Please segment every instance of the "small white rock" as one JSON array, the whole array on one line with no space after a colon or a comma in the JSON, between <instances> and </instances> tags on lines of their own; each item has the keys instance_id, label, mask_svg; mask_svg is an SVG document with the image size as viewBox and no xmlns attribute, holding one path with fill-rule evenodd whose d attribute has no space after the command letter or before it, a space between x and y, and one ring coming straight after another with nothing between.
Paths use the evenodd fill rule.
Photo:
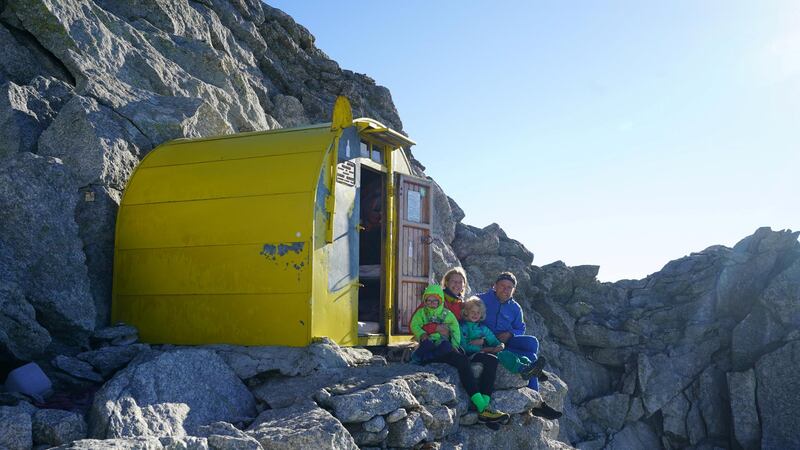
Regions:
<instances>
[{"instance_id":1,"label":"small white rock","mask_svg":"<svg viewBox=\"0 0 800 450\"><path fill-rule=\"evenodd\" d=\"M478 421L478 416L476 412L471 411L461 417L459 421L460 425L467 426L476 424Z\"/></svg>"},{"instance_id":2,"label":"small white rock","mask_svg":"<svg viewBox=\"0 0 800 450\"><path fill-rule=\"evenodd\" d=\"M403 408L398 408L398 409L389 414L386 418L386 422L391 423L397 422L398 421L404 418L408 415L405 409Z\"/></svg>"},{"instance_id":3,"label":"small white rock","mask_svg":"<svg viewBox=\"0 0 800 450\"><path fill-rule=\"evenodd\" d=\"M374 433L378 433L384 429L386 425L386 422L382 416L376 416L371 419L363 423L363 427L366 431Z\"/></svg>"}]
</instances>

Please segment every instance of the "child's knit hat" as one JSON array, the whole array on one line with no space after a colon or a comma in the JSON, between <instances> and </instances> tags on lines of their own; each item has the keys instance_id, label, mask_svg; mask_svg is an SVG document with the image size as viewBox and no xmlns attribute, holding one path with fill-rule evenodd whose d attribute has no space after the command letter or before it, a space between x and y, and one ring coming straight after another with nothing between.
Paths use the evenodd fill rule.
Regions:
<instances>
[{"instance_id":1,"label":"child's knit hat","mask_svg":"<svg viewBox=\"0 0 800 450\"><path fill-rule=\"evenodd\" d=\"M444 301L444 294L443 290L441 286L437 284L430 284L425 289L422 296L423 300L430 295L435 295L439 297L439 304L442 305Z\"/></svg>"}]
</instances>

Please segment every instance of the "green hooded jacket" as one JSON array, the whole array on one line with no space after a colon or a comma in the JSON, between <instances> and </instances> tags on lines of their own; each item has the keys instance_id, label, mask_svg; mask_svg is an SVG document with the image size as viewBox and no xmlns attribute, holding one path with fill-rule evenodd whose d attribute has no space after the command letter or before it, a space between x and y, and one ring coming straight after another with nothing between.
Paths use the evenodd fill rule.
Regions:
<instances>
[{"instance_id":1,"label":"green hooded jacket","mask_svg":"<svg viewBox=\"0 0 800 450\"><path fill-rule=\"evenodd\" d=\"M413 315L410 322L410 328L415 337L419 340L425 332L422 327L427 324L432 323L443 324L447 326L450 332L450 340L451 344L454 348L460 346L461 338L461 332L458 321L453 313L448 309L444 307L444 294L442 288L437 284L431 284L425 290L423 294L423 304ZM439 297L439 302L437 308L431 308L426 305L424 299L430 295L435 295ZM442 339L441 333L433 333L428 336L433 342L438 344Z\"/></svg>"}]
</instances>

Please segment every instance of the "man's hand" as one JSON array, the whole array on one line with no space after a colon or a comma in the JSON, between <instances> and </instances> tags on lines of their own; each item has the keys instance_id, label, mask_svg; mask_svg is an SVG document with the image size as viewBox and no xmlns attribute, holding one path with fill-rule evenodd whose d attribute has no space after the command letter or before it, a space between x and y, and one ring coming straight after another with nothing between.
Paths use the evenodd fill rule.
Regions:
<instances>
[{"instance_id":1,"label":"man's hand","mask_svg":"<svg viewBox=\"0 0 800 450\"><path fill-rule=\"evenodd\" d=\"M479 339L475 339L469 342L470 345L481 347L484 345L485 339L483 338L477 338Z\"/></svg>"},{"instance_id":2,"label":"man's hand","mask_svg":"<svg viewBox=\"0 0 800 450\"><path fill-rule=\"evenodd\" d=\"M513 337L513 333L506 331L508 332L502 332L496 335L496 336L502 343L506 343Z\"/></svg>"},{"instance_id":3,"label":"man's hand","mask_svg":"<svg viewBox=\"0 0 800 450\"><path fill-rule=\"evenodd\" d=\"M448 338L450 334L450 330L449 329L446 325L440 324L436 326L436 332L440 333L443 337Z\"/></svg>"}]
</instances>

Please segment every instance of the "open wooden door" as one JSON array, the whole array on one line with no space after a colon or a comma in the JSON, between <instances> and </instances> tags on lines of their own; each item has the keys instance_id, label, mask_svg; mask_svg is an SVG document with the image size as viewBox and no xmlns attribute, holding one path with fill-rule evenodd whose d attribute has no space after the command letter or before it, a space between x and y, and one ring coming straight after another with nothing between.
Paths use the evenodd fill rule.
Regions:
<instances>
[{"instance_id":1,"label":"open wooden door","mask_svg":"<svg viewBox=\"0 0 800 450\"><path fill-rule=\"evenodd\" d=\"M421 301L421 296L427 284L431 282L431 267L432 263L431 244L432 240L431 231L431 183L427 180L400 174L398 186L398 235L396 258L397 278L395 304L395 334L410 334L409 322L413 312Z\"/></svg>"}]
</instances>

